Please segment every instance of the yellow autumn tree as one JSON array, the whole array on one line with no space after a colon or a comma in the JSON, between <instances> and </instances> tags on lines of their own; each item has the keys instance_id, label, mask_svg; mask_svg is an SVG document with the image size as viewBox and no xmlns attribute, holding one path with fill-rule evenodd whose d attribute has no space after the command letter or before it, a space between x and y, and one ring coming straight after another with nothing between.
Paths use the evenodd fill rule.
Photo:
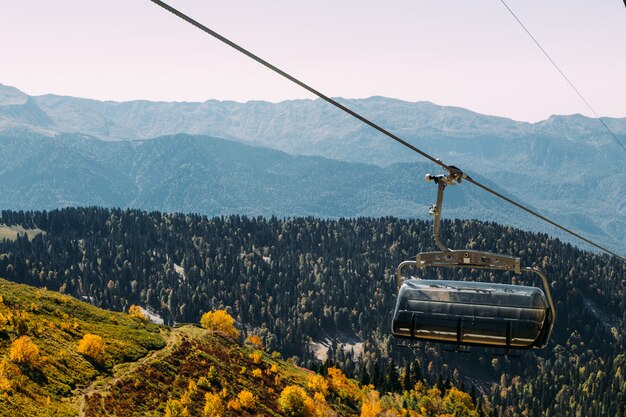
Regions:
<instances>
[{"instance_id":1,"label":"yellow autumn tree","mask_svg":"<svg viewBox=\"0 0 626 417\"><path fill-rule=\"evenodd\" d=\"M180 401L176 400L168 400L165 406L165 417L190 417L189 411Z\"/></svg>"},{"instance_id":2,"label":"yellow autumn tree","mask_svg":"<svg viewBox=\"0 0 626 417\"><path fill-rule=\"evenodd\" d=\"M258 350L249 354L249 356L253 361L256 364L260 364L262 360L263 354L260 350Z\"/></svg>"},{"instance_id":3,"label":"yellow autumn tree","mask_svg":"<svg viewBox=\"0 0 626 417\"><path fill-rule=\"evenodd\" d=\"M233 399L228 401L227 406L228 409L236 412L240 411L242 407L238 399Z\"/></svg>"},{"instance_id":4,"label":"yellow autumn tree","mask_svg":"<svg viewBox=\"0 0 626 417\"><path fill-rule=\"evenodd\" d=\"M12 383L10 379L10 376L12 373L9 368L9 364L5 357L0 362L0 392L10 391L12 387Z\"/></svg>"},{"instance_id":5,"label":"yellow autumn tree","mask_svg":"<svg viewBox=\"0 0 626 417\"><path fill-rule=\"evenodd\" d=\"M310 374L307 378L307 388L313 392L322 394L325 397L328 393L329 384L323 376L316 374Z\"/></svg>"},{"instance_id":6,"label":"yellow autumn tree","mask_svg":"<svg viewBox=\"0 0 626 417\"><path fill-rule=\"evenodd\" d=\"M81 354L98 362L103 360L104 350L104 345L102 337L90 333L84 335L80 342L78 343L77 350Z\"/></svg>"},{"instance_id":7,"label":"yellow autumn tree","mask_svg":"<svg viewBox=\"0 0 626 417\"><path fill-rule=\"evenodd\" d=\"M330 388L340 397L345 399L350 398L357 400L363 395L354 381L348 379L339 368L332 367L328 369L328 373L330 382Z\"/></svg>"},{"instance_id":8,"label":"yellow autumn tree","mask_svg":"<svg viewBox=\"0 0 626 417\"><path fill-rule=\"evenodd\" d=\"M364 399L362 405L360 417L375 417L379 415L382 411L382 407L380 401L379 393L375 391L371 391Z\"/></svg>"},{"instance_id":9,"label":"yellow autumn tree","mask_svg":"<svg viewBox=\"0 0 626 417\"><path fill-rule=\"evenodd\" d=\"M234 326L234 319L224 310L219 309L214 311L205 313L201 318L200 323L202 327L208 330L221 332L232 338L239 338L239 331Z\"/></svg>"},{"instance_id":10,"label":"yellow autumn tree","mask_svg":"<svg viewBox=\"0 0 626 417\"><path fill-rule=\"evenodd\" d=\"M147 317L142 311L140 307L136 305L131 305L128 311L128 314L139 319L143 321L147 321Z\"/></svg>"},{"instance_id":11,"label":"yellow autumn tree","mask_svg":"<svg viewBox=\"0 0 626 417\"><path fill-rule=\"evenodd\" d=\"M258 349L263 350L264 348L262 340L258 335L250 335L246 340L246 342L250 344L254 347Z\"/></svg>"},{"instance_id":12,"label":"yellow autumn tree","mask_svg":"<svg viewBox=\"0 0 626 417\"><path fill-rule=\"evenodd\" d=\"M191 397L195 396L197 394L198 390L198 386L193 380L189 380L187 391Z\"/></svg>"},{"instance_id":13,"label":"yellow autumn tree","mask_svg":"<svg viewBox=\"0 0 626 417\"><path fill-rule=\"evenodd\" d=\"M218 394L208 393L205 396L205 405L203 411L203 417L221 417L224 409L223 402L221 398Z\"/></svg>"},{"instance_id":14,"label":"yellow autumn tree","mask_svg":"<svg viewBox=\"0 0 626 417\"><path fill-rule=\"evenodd\" d=\"M10 360L18 364L31 365L35 365L39 360L39 349L32 341L30 337L26 336L21 336L12 343L9 354Z\"/></svg>"},{"instance_id":15,"label":"yellow autumn tree","mask_svg":"<svg viewBox=\"0 0 626 417\"><path fill-rule=\"evenodd\" d=\"M475 409L470 395L453 387L446 393L446 394L443 400L443 410L450 415L455 416L478 417L478 413Z\"/></svg>"},{"instance_id":16,"label":"yellow autumn tree","mask_svg":"<svg viewBox=\"0 0 626 417\"><path fill-rule=\"evenodd\" d=\"M294 417L310 417L315 415L315 407L313 401L307 394L304 389L298 386L290 385L284 388L279 396L278 403L279 407L287 416Z\"/></svg>"},{"instance_id":17,"label":"yellow autumn tree","mask_svg":"<svg viewBox=\"0 0 626 417\"><path fill-rule=\"evenodd\" d=\"M239 393L237 397L242 408L248 409L252 409L254 407L256 400L255 396L249 391L244 389Z\"/></svg>"}]
</instances>

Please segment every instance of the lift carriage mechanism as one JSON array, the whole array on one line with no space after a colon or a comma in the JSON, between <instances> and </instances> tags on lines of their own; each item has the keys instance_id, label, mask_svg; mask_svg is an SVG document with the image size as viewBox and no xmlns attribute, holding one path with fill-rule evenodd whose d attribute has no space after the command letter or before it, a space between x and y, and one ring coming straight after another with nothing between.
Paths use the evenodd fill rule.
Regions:
<instances>
[{"instance_id":1,"label":"lift carriage mechanism","mask_svg":"<svg viewBox=\"0 0 626 417\"><path fill-rule=\"evenodd\" d=\"M521 258L473 250L450 250L439 238L439 229L445 186L459 184L464 176L456 167L450 166L447 175L426 175L426 181L433 181L438 185L437 202L430 208L430 214L434 215L433 229L435 243L442 251L418 253L415 259L402 262L397 268L398 294L392 325L392 333L403 346L415 346L415 342L422 341L455 344L458 350L461 346L479 346L509 349L543 348L548 342L555 321L555 310L546 276L539 268L521 267ZM418 268L443 267L510 271L516 274L534 273L542 280L544 292L540 288L518 285L414 278L403 280L403 270L410 266Z\"/></svg>"}]
</instances>

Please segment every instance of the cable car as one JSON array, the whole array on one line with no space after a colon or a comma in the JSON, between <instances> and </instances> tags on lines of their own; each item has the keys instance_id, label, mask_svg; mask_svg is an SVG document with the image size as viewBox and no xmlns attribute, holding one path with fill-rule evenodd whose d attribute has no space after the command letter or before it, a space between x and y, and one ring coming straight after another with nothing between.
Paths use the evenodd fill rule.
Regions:
<instances>
[{"instance_id":1,"label":"cable car","mask_svg":"<svg viewBox=\"0 0 626 417\"><path fill-rule=\"evenodd\" d=\"M439 224L445 186L460 181L461 176L427 176L427 180L434 180L438 185L437 204L430 208L435 217L433 226L435 242L442 251L419 253L414 260L403 261L397 268L398 294L392 324L392 333L396 338L407 341L411 344L418 341L425 341L454 344L459 346L480 346L510 349L542 348L548 343L555 319L555 311L547 279L544 273L536 268L522 268L520 258L486 252L470 250L451 250L439 240ZM511 271L517 274L528 272L538 275L543 284L543 288L528 286L467 281L457 281L415 278L403 280L403 271L408 265L419 268L432 267L447 267Z\"/></svg>"},{"instance_id":2,"label":"cable car","mask_svg":"<svg viewBox=\"0 0 626 417\"><path fill-rule=\"evenodd\" d=\"M422 340L444 342L460 345L473 345L520 349L545 346L552 323L551 309L545 294L539 288L516 285L455 281L412 279L403 282L400 289L393 319L393 334L397 337L413 340Z\"/></svg>"}]
</instances>

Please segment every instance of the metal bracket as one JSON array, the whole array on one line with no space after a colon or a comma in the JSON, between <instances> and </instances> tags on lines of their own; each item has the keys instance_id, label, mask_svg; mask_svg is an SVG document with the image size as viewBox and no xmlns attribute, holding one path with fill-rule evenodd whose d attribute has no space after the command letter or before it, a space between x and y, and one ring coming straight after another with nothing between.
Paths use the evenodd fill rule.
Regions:
<instances>
[{"instance_id":1,"label":"metal bracket","mask_svg":"<svg viewBox=\"0 0 626 417\"><path fill-rule=\"evenodd\" d=\"M449 250L444 252L426 252L417 254L416 259L416 266L421 267L461 267L479 269L506 270L514 271L517 275L521 273L521 259L516 257L472 250Z\"/></svg>"},{"instance_id":2,"label":"metal bracket","mask_svg":"<svg viewBox=\"0 0 626 417\"><path fill-rule=\"evenodd\" d=\"M435 205L432 205L429 210L429 214L434 216L433 225L434 240L437 246L443 251L451 251L439 238L439 231L445 187L449 185L453 186L462 182L462 178L466 177L464 173L458 168L454 166L449 166L445 169L449 170L447 175L437 175L427 174L425 178L427 182L434 181L438 186L437 200Z\"/></svg>"}]
</instances>

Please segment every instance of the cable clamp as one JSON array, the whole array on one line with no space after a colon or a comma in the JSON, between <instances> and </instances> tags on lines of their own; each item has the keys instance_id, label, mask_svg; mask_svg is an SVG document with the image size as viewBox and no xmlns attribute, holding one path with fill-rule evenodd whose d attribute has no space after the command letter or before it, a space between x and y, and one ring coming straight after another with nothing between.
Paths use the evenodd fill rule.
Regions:
<instances>
[{"instance_id":1,"label":"cable clamp","mask_svg":"<svg viewBox=\"0 0 626 417\"><path fill-rule=\"evenodd\" d=\"M453 186L461 182L463 178L467 178L467 176L457 167L451 165L449 166L444 164L438 159L435 160L440 163L448 173L446 174L437 175L427 174L425 178L426 182L433 181L438 184L442 181L445 185L449 185Z\"/></svg>"},{"instance_id":2,"label":"cable clamp","mask_svg":"<svg viewBox=\"0 0 626 417\"><path fill-rule=\"evenodd\" d=\"M448 178L450 182L454 181L458 183L461 183L462 179L467 177L466 176L462 170L455 166L450 165L445 168L448 172Z\"/></svg>"}]
</instances>

